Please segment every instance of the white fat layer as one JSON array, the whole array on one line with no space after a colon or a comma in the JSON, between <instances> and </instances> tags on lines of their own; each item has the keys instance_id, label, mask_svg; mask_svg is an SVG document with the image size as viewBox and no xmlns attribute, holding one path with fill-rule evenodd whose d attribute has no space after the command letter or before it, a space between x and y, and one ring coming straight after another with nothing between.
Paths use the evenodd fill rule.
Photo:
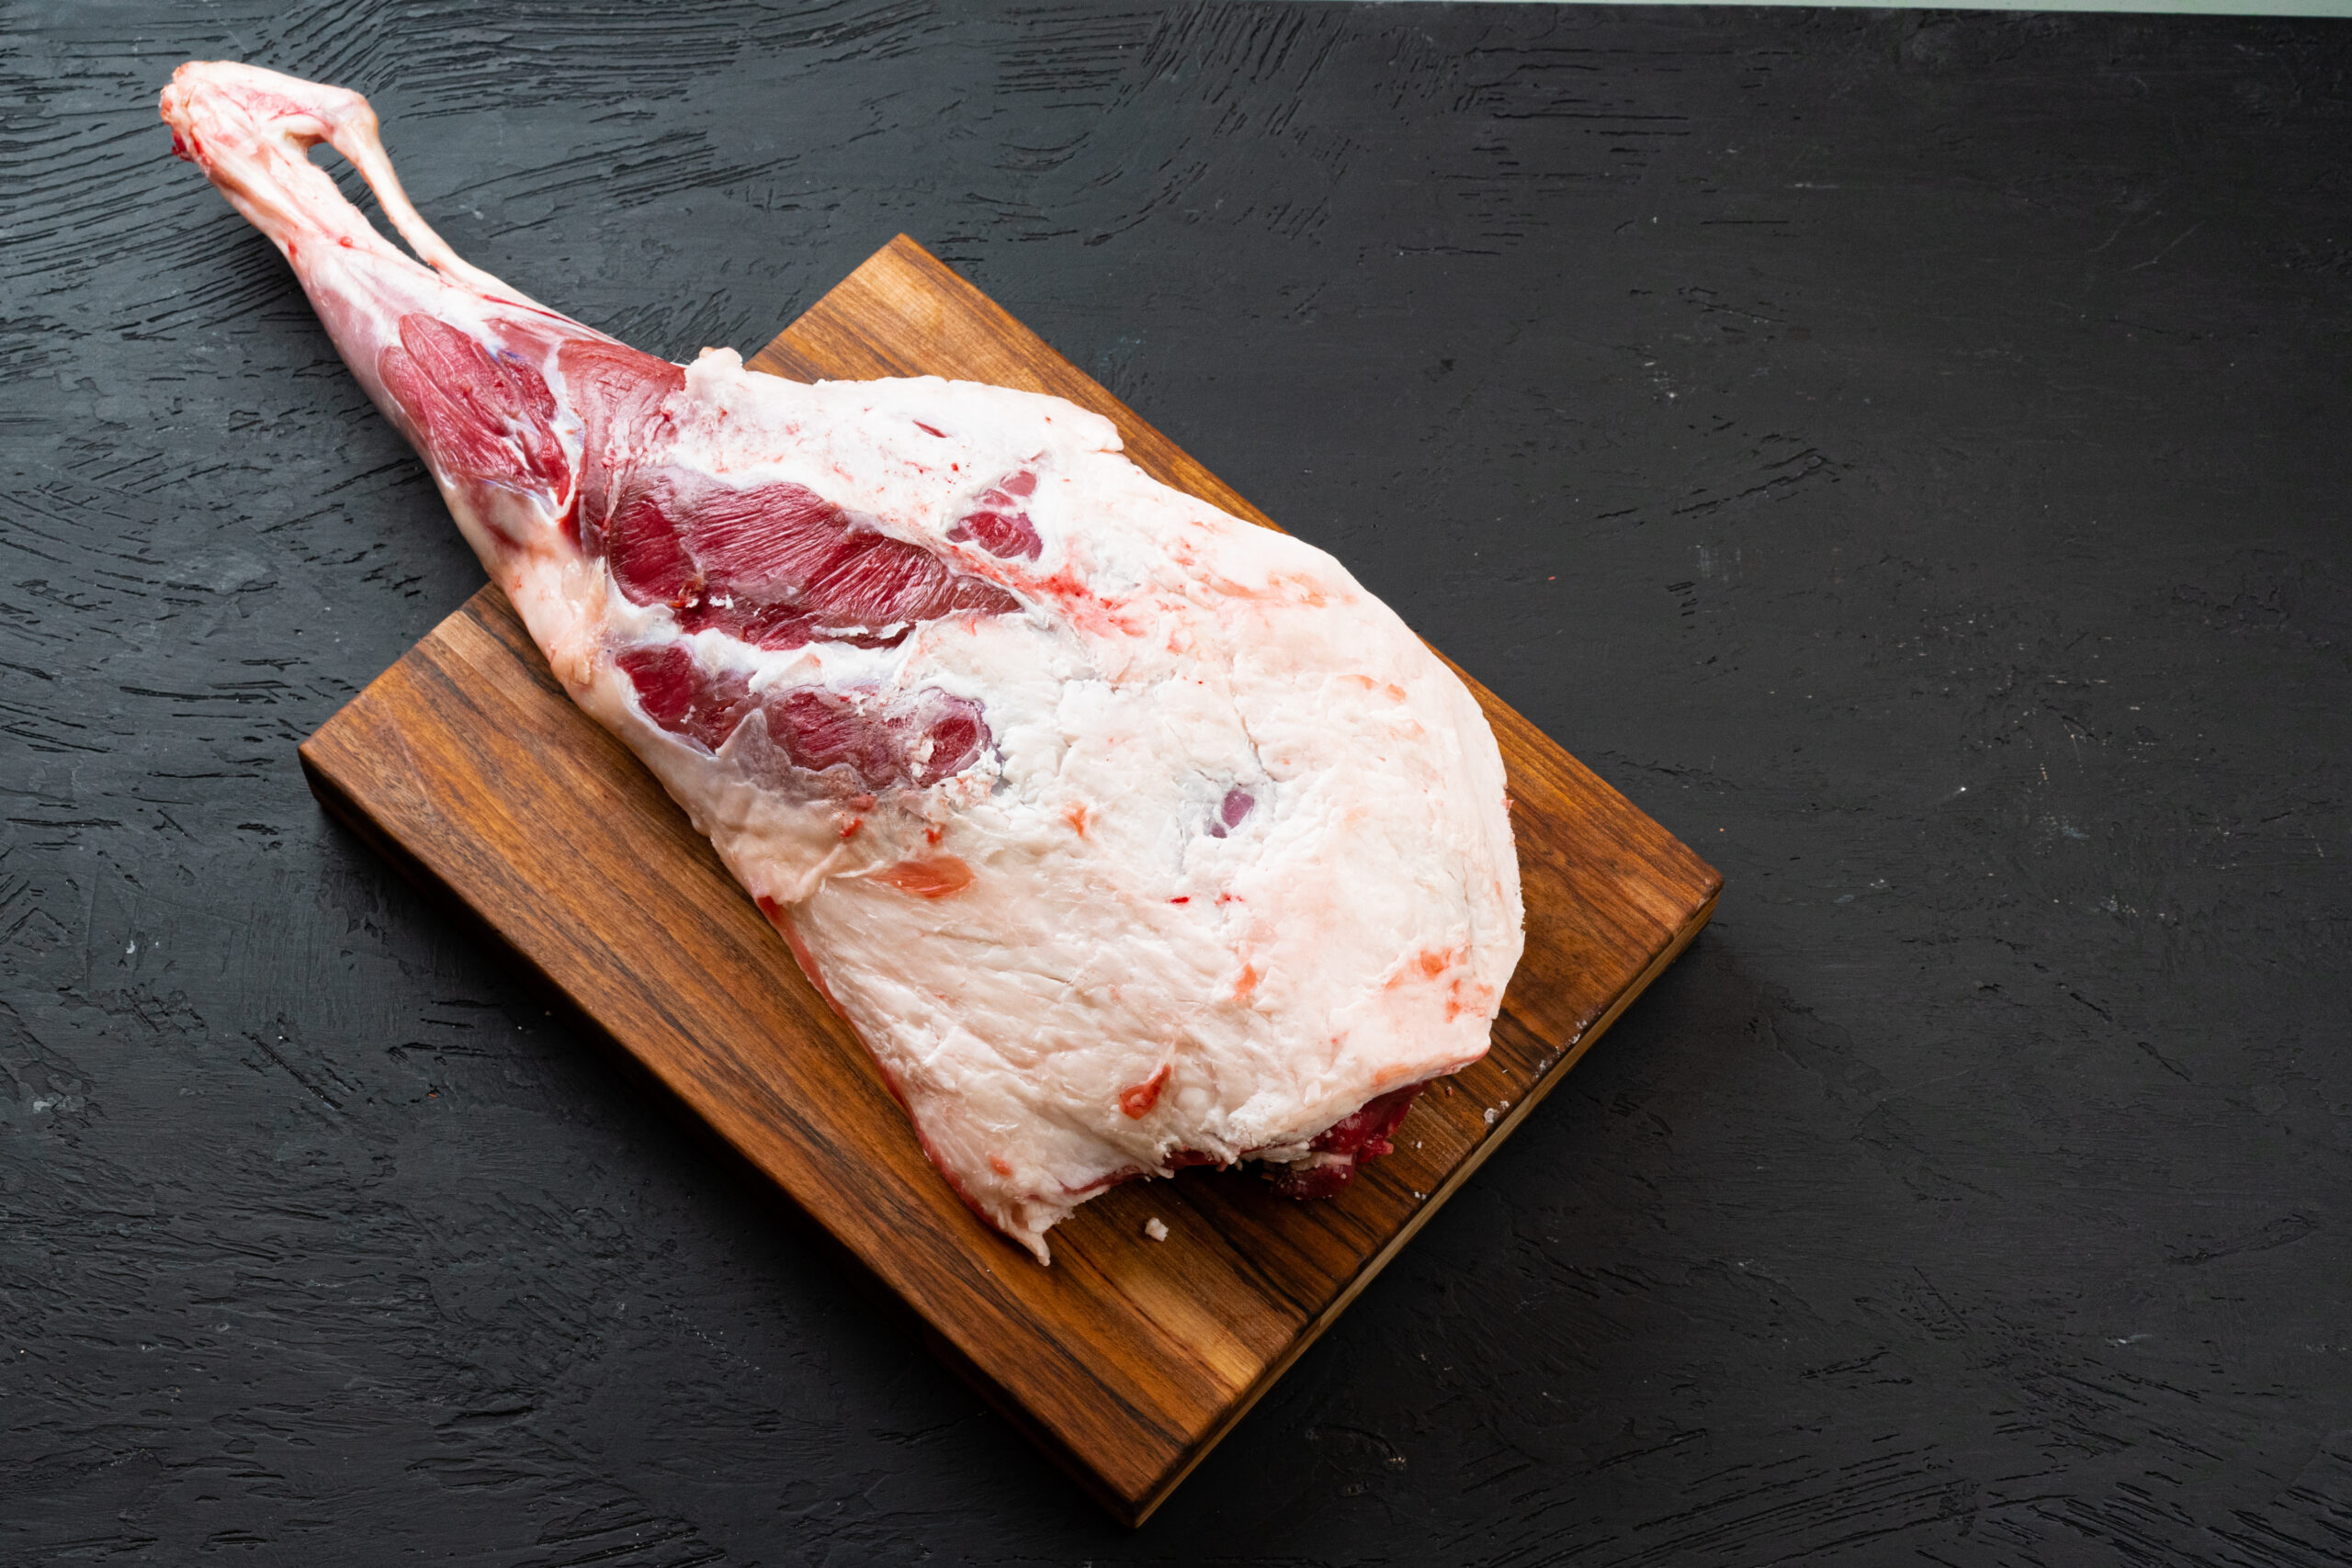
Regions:
<instances>
[{"instance_id":1,"label":"white fat layer","mask_svg":"<svg viewBox=\"0 0 2352 1568\"><path fill-rule=\"evenodd\" d=\"M731 351L696 361L671 408L682 437L667 459L735 486L792 481L1012 591L1026 613L933 621L895 648L761 650L711 630L692 638L706 666L741 670L756 689L813 684L889 694L933 688L981 703L992 744L955 779L867 803L779 793L746 773L742 732L716 756L648 721L611 649L676 635L670 611L633 605L544 520L538 547L512 552L514 597L568 687L650 765L750 892L785 911L824 987L899 1089L934 1160L972 1203L1043 1258L1050 1225L1123 1174L1165 1171L1175 1152L1303 1158L1314 1135L1377 1095L1475 1061L1522 946L1520 891L1498 746L1467 689L1392 613L1321 550L1234 518L1148 478L1125 458L1110 423L1057 399L933 378L801 385L744 371ZM1024 470L1037 481L1021 505L1044 541L1039 559L1002 561L946 534L992 484ZM942 897L907 891L894 866L967 866L970 884ZM1252 795L1248 814L1221 838L1208 829L1232 788Z\"/></svg>"}]
</instances>

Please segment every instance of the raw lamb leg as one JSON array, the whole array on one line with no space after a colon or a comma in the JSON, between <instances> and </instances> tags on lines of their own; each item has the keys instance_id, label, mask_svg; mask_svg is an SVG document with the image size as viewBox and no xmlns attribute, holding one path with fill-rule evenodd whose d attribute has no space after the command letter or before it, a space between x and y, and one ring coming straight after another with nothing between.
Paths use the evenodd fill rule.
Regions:
<instances>
[{"instance_id":1,"label":"raw lamb leg","mask_svg":"<svg viewBox=\"0 0 2352 1568\"><path fill-rule=\"evenodd\" d=\"M1497 743L1461 682L1329 556L1159 484L1128 462L1108 421L1052 398L933 378L801 385L747 372L727 349L678 367L557 314L456 257L408 204L359 96L234 63L188 63L162 96L175 144L287 257L355 376L426 459L451 513L580 706L630 745L695 821L879 1064L933 1162L975 1212L1046 1261L1047 1228L1114 1182L1195 1164L1264 1159L1294 1196L1327 1196L1381 1152L1419 1085L1477 1059L1522 944L1519 882ZM421 265L372 228L306 152L325 140L359 168Z\"/></svg>"}]
</instances>

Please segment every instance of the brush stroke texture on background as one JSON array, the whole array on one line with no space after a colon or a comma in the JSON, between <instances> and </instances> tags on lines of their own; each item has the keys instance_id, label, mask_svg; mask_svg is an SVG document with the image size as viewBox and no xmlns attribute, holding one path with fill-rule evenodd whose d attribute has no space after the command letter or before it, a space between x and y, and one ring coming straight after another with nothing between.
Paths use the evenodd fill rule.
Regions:
<instances>
[{"instance_id":1,"label":"brush stroke texture on background","mask_svg":"<svg viewBox=\"0 0 2352 1568\"><path fill-rule=\"evenodd\" d=\"M1217 1561L1732 1565L1754 1561L2318 1564L2352 1534L2352 1059L2344 1051L2352 556L2344 525L2352 350L2351 39L2329 24L1574 8L763 6L692 0L670 7L26 5L6 11L0 673L0 1560L318 1562L352 1545L498 1565ZM167 154L153 96L178 60L229 54L355 85L374 97L417 203L471 260L666 355L760 342L899 229L924 240L1722 867L1734 891L1708 933L1139 1537L1118 1535L758 1204L309 801L292 747L480 581L419 466L354 388L276 255Z\"/></svg>"}]
</instances>

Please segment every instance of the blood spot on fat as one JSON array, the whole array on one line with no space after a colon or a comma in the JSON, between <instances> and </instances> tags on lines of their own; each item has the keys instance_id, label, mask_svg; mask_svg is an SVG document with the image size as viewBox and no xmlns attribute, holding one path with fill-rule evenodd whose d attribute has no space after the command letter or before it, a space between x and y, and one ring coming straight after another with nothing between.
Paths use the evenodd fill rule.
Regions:
<instances>
[{"instance_id":1,"label":"blood spot on fat","mask_svg":"<svg viewBox=\"0 0 2352 1568\"><path fill-rule=\"evenodd\" d=\"M1227 792L1208 829L1210 836L1222 839L1247 818L1256 804L1254 795L1236 785Z\"/></svg>"},{"instance_id":2,"label":"blood spot on fat","mask_svg":"<svg viewBox=\"0 0 2352 1568\"><path fill-rule=\"evenodd\" d=\"M1171 1070L1170 1065L1163 1064L1148 1079L1120 1091L1118 1097L1119 1107L1123 1114L1131 1119L1139 1119L1150 1112L1157 1104Z\"/></svg>"},{"instance_id":3,"label":"blood spot on fat","mask_svg":"<svg viewBox=\"0 0 2352 1568\"><path fill-rule=\"evenodd\" d=\"M1087 807L1082 802L1073 804L1064 809L1063 816L1079 837L1083 839L1086 835L1089 814Z\"/></svg>"},{"instance_id":4,"label":"blood spot on fat","mask_svg":"<svg viewBox=\"0 0 2352 1568\"><path fill-rule=\"evenodd\" d=\"M1066 566L1046 577L1024 580L1024 589L1034 593L1049 595L1059 603L1066 616L1085 629L1129 636L1139 635L1136 626L1136 604L1107 599L1082 582Z\"/></svg>"},{"instance_id":5,"label":"blood spot on fat","mask_svg":"<svg viewBox=\"0 0 2352 1568\"><path fill-rule=\"evenodd\" d=\"M1231 995L1237 1002L1246 1000L1254 991L1262 976L1253 964L1244 964L1235 982Z\"/></svg>"},{"instance_id":6,"label":"blood spot on fat","mask_svg":"<svg viewBox=\"0 0 2352 1568\"><path fill-rule=\"evenodd\" d=\"M991 1154L989 1157L989 1163L991 1169L1000 1176L1010 1177L1012 1173L1012 1167L1001 1155Z\"/></svg>"},{"instance_id":7,"label":"blood spot on fat","mask_svg":"<svg viewBox=\"0 0 2352 1568\"><path fill-rule=\"evenodd\" d=\"M950 854L901 862L874 873L874 878L899 890L926 898L941 898L961 892L974 882L976 876L967 863Z\"/></svg>"},{"instance_id":8,"label":"blood spot on fat","mask_svg":"<svg viewBox=\"0 0 2352 1568\"><path fill-rule=\"evenodd\" d=\"M945 433L929 424L920 421L914 421L915 427L934 437L944 438Z\"/></svg>"},{"instance_id":9,"label":"blood spot on fat","mask_svg":"<svg viewBox=\"0 0 2352 1568\"><path fill-rule=\"evenodd\" d=\"M1445 1018L1449 1022L1464 1014L1485 1007L1492 998L1491 988L1482 984L1469 983L1464 976L1457 975L1449 984L1445 1007Z\"/></svg>"},{"instance_id":10,"label":"blood spot on fat","mask_svg":"<svg viewBox=\"0 0 2352 1568\"><path fill-rule=\"evenodd\" d=\"M1189 896L1179 896L1170 898L1169 903L1176 905L1184 905L1190 902Z\"/></svg>"},{"instance_id":11,"label":"blood spot on fat","mask_svg":"<svg viewBox=\"0 0 2352 1568\"><path fill-rule=\"evenodd\" d=\"M838 829L838 835L842 840L846 840L854 836L863 827L863 818L851 816L845 818Z\"/></svg>"}]
</instances>

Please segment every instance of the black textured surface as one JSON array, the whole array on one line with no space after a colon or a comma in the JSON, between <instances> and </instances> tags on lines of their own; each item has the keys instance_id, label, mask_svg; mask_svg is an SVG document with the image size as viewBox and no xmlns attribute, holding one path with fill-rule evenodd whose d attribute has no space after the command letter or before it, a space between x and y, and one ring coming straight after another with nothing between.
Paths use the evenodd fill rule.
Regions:
<instances>
[{"instance_id":1,"label":"black textured surface","mask_svg":"<svg viewBox=\"0 0 2352 1568\"><path fill-rule=\"evenodd\" d=\"M2352 332L2352 30L2335 23L1512 8L811 6L94 6L62 0L6 14L0 462L0 1561L691 1564L1159 1562L2322 1564L2352 1555L2352 1061L2346 1058ZM664 1118L311 805L294 745L480 581L414 460L362 400L276 256L167 146L152 105L174 62L234 55L369 91L418 204L469 257L590 321L667 355L759 343L898 229L940 253L1295 531L1335 550L1438 643L1722 866L1730 884L1714 927L1140 1536L1115 1531Z\"/></svg>"}]
</instances>

